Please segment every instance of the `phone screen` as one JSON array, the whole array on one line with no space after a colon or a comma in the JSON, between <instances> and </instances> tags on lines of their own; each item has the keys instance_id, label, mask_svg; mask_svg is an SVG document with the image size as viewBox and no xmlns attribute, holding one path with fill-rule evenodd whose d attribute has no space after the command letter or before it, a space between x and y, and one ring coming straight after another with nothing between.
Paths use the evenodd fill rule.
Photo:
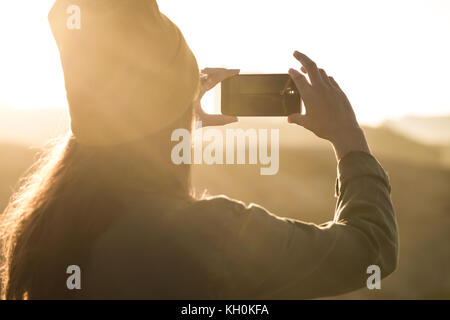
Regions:
<instances>
[{"instance_id":1,"label":"phone screen","mask_svg":"<svg viewBox=\"0 0 450 320\"><path fill-rule=\"evenodd\" d=\"M288 74L242 74L229 78L222 82L221 87L221 110L222 114L238 116L286 116L293 113L297 113L301 112L301 99L298 90Z\"/></svg>"}]
</instances>

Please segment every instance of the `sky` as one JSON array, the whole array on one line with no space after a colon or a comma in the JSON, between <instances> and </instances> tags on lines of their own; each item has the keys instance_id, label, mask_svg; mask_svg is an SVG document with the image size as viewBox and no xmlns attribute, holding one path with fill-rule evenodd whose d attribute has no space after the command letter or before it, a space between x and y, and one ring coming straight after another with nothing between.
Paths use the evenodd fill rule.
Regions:
<instances>
[{"instance_id":1,"label":"sky","mask_svg":"<svg viewBox=\"0 0 450 320\"><path fill-rule=\"evenodd\" d=\"M304 52L336 79L349 98L360 121L366 124L376 124L384 120L408 115L427 116L450 114L450 1L442 0L403 1L319 0L310 1L292 0L269 1L265 0L160 0L159 5L161 10L179 26L197 58L200 67L218 67L239 68L244 72L273 73L286 73L290 67L300 68L291 53L296 50ZM67 107L62 71L57 50L47 22L47 14L54 0L1 0L0 5L0 107L20 108ZM210 101L204 109L211 112L215 107Z\"/></svg>"}]
</instances>

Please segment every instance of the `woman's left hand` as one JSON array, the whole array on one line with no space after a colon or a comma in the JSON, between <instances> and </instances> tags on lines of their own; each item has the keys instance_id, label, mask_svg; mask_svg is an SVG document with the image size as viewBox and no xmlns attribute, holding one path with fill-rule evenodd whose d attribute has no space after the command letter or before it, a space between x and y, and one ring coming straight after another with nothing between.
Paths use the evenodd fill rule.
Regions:
<instances>
[{"instance_id":1,"label":"woman's left hand","mask_svg":"<svg viewBox=\"0 0 450 320\"><path fill-rule=\"evenodd\" d=\"M216 86L219 83L228 78L239 74L240 70L238 69L212 68L206 68L202 70L200 75L201 79L201 90L199 98L194 103L194 109L196 121L202 121L202 127L213 126L220 126L239 121L236 116L232 116L219 114L208 114L204 112L201 106L201 100L205 93Z\"/></svg>"}]
</instances>

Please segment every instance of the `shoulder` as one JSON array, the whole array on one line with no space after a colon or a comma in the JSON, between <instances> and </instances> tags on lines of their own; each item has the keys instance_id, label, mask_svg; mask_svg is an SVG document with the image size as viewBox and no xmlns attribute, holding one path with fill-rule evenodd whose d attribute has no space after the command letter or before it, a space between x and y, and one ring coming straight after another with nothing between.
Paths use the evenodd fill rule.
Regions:
<instances>
[{"instance_id":1,"label":"shoulder","mask_svg":"<svg viewBox=\"0 0 450 320\"><path fill-rule=\"evenodd\" d=\"M120 256L140 255L156 244L167 246L171 244L177 244L182 246L186 244L204 246L203 242L219 243L225 239L241 234L244 229L248 231L252 229L261 231L270 225L273 227L275 221L279 222L283 219L277 217L259 205L253 204L246 205L244 202L221 195L194 201L181 205L140 208L134 212L128 213L121 218L116 220L106 231L97 238L93 246L95 254L110 259L116 259Z\"/></svg>"},{"instance_id":2,"label":"shoulder","mask_svg":"<svg viewBox=\"0 0 450 320\"><path fill-rule=\"evenodd\" d=\"M247 204L242 201L234 199L224 195L218 196L208 197L194 202L189 205L178 210L170 213L166 217L168 220L173 219L186 221L185 223L195 229L203 228L207 226L215 229L219 232L223 232L232 231L228 229L238 227L243 224L247 224L251 221L274 220L282 219L273 214L262 206L253 203Z\"/></svg>"},{"instance_id":3,"label":"shoulder","mask_svg":"<svg viewBox=\"0 0 450 320\"><path fill-rule=\"evenodd\" d=\"M244 202L221 195L199 200L184 208L167 216L168 224L172 226L170 230L176 230L182 225L182 231L178 234L188 237L208 238L211 241L244 241L264 235L275 234L286 231L286 227L290 226L289 219L282 218L272 213L263 207L254 203L246 204Z\"/></svg>"},{"instance_id":4,"label":"shoulder","mask_svg":"<svg viewBox=\"0 0 450 320\"><path fill-rule=\"evenodd\" d=\"M168 205L164 206L141 208L118 219L96 240L95 248L102 247L103 252L106 246L115 251L120 248L127 252L129 246L142 249L151 243L168 241L173 242L186 239L203 241L207 237L211 242L231 236L237 232L252 229L262 231L268 228L276 228L276 225L285 224L286 220L271 213L263 207L253 203L248 205L241 201L226 196L220 195L190 202L175 206Z\"/></svg>"},{"instance_id":5,"label":"shoulder","mask_svg":"<svg viewBox=\"0 0 450 320\"><path fill-rule=\"evenodd\" d=\"M224 195L217 195L219 196L207 197L196 201L181 210L192 215L198 215L199 218L207 218L230 217L242 218L249 214L258 214L267 215L275 217L273 214L263 207L254 203L247 204L242 201L234 199Z\"/></svg>"}]
</instances>

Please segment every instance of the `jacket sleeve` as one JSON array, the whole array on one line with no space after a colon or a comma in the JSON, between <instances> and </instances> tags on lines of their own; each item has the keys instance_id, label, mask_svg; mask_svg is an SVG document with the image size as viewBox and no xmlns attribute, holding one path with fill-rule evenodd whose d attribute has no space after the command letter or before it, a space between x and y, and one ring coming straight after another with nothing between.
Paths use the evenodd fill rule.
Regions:
<instances>
[{"instance_id":1,"label":"jacket sleeve","mask_svg":"<svg viewBox=\"0 0 450 320\"><path fill-rule=\"evenodd\" d=\"M379 266L382 278L393 272L396 267L398 251L398 240L397 227L394 210L390 198L390 187L387 175L375 158L365 152L351 152L338 163L338 177L336 186L337 205L333 221L320 225L305 223L297 220L277 217L261 207L254 205L247 207L235 202L233 209L233 222L228 222L229 226L227 236L223 241L221 266L222 270L223 290L221 297L228 299L289 299L312 298L342 294L365 286L368 277L367 268L372 265Z\"/></svg>"}]
</instances>

